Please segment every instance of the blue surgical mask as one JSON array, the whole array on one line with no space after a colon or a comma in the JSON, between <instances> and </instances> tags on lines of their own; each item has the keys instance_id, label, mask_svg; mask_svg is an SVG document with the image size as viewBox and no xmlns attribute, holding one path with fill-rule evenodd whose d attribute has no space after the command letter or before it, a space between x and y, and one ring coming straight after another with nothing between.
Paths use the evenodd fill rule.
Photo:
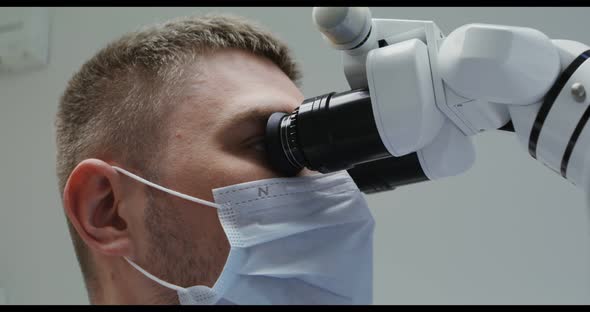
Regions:
<instances>
[{"instance_id":1,"label":"blue surgical mask","mask_svg":"<svg viewBox=\"0 0 590 312\"><path fill-rule=\"evenodd\" d=\"M363 195L346 171L329 174L300 177L267 179L233 185L212 190L215 203L196 198L164 188L118 167L114 167L117 171L152 187L187 200L217 208L218 216L230 244L230 251L223 270L212 288L202 285L184 288L164 281L146 271L129 259L125 258L130 264L150 279L168 288L176 290L181 304L351 304L372 304L372 256L374 221Z\"/></svg>"}]
</instances>

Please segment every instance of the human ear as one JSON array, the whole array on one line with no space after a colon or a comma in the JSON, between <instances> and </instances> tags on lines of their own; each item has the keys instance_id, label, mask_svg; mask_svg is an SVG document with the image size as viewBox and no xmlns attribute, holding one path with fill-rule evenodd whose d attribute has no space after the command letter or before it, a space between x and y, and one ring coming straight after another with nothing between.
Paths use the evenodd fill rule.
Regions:
<instances>
[{"instance_id":1,"label":"human ear","mask_svg":"<svg viewBox=\"0 0 590 312\"><path fill-rule=\"evenodd\" d=\"M102 254L112 256L127 256L130 251L130 240L127 222L122 218L120 213L122 190L121 179L117 172L110 164L98 159L86 159L78 164L71 173L64 189L63 199L65 214L84 242L92 249Z\"/></svg>"}]
</instances>

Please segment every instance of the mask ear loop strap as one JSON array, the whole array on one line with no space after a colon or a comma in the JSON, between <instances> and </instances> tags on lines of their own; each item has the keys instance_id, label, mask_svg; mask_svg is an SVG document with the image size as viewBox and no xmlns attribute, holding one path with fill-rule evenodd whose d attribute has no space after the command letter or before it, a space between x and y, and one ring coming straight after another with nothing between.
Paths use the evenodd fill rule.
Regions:
<instances>
[{"instance_id":1,"label":"mask ear loop strap","mask_svg":"<svg viewBox=\"0 0 590 312\"><path fill-rule=\"evenodd\" d=\"M123 257L126 261L136 269L142 273L147 277L157 283L165 287L178 291L185 291L186 289L182 287L169 283L158 278L146 271L132 261L127 258L128 257Z\"/></svg>"},{"instance_id":2,"label":"mask ear loop strap","mask_svg":"<svg viewBox=\"0 0 590 312\"><path fill-rule=\"evenodd\" d=\"M143 183L149 186L159 190L184 199L193 202L201 204L215 208L220 210L220 206L218 204L197 198L172 190L168 189L149 181L142 178L124 169L114 166L112 166L115 170L126 175L131 178Z\"/></svg>"}]
</instances>

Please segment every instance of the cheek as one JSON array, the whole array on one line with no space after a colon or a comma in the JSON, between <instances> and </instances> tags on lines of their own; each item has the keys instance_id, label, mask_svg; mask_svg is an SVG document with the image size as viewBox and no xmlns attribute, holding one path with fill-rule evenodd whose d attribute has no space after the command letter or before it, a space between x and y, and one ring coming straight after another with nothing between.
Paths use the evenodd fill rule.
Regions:
<instances>
[{"instance_id":1,"label":"cheek","mask_svg":"<svg viewBox=\"0 0 590 312\"><path fill-rule=\"evenodd\" d=\"M214 245L220 241L220 237L225 237L224 233L217 214L217 210L214 208L186 201L181 199L175 200L173 208L176 214L174 218L173 230L178 231L182 236L181 240L185 241L189 245L201 246Z\"/></svg>"},{"instance_id":2,"label":"cheek","mask_svg":"<svg viewBox=\"0 0 590 312\"><path fill-rule=\"evenodd\" d=\"M218 187L264 179L278 177L278 175L268 168L266 164L259 160L255 160L247 158L243 158L229 155L223 157L225 161L218 163L219 167L215 169L220 175L221 178Z\"/></svg>"},{"instance_id":3,"label":"cheek","mask_svg":"<svg viewBox=\"0 0 590 312\"><path fill-rule=\"evenodd\" d=\"M218 218L216 209L194 203L167 195L163 195L164 199L159 200L156 211L152 211L152 222L147 222L152 234L149 240L149 248L143 249L148 251L145 257L155 265L164 266L160 269L170 281L183 286L204 285L212 287L220 274L229 252L229 244Z\"/></svg>"},{"instance_id":4,"label":"cheek","mask_svg":"<svg viewBox=\"0 0 590 312\"><path fill-rule=\"evenodd\" d=\"M257 151L253 148L238 148L232 149L221 147L209 149L206 154L202 154L202 160L200 164L187 165L204 185L207 185L210 197L212 196L211 191L213 189L240 183L263 179L278 177L279 175L270 169L265 155L263 151Z\"/></svg>"},{"instance_id":5,"label":"cheek","mask_svg":"<svg viewBox=\"0 0 590 312\"><path fill-rule=\"evenodd\" d=\"M251 152L235 153L213 147L206 150L200 149L194 152L181 154L168 162L169 167L164 178L164 185L169 188L185 194L209 201L214 201L212 193L212 189L240 183L263 179L278 177L278 175L269 168L265 160L263 154L259 155Z\"/></svg>"},{"instance_id":6,"label":"cheek","mask_svg":"<svg viewBox=\"0 0 590 312\"><path fill-rule=\"evenodd\" d=\"M155 240L162 240L172 250L187 252L187 249L203 248L207 249L212 245L220 241L217 237L224 234L218 219L217 209L172 196L172 195L159 193L155 201L152 201L148 213L146 226L149 227L148 231L155 235Z\"/></svg>"}]
</instances>

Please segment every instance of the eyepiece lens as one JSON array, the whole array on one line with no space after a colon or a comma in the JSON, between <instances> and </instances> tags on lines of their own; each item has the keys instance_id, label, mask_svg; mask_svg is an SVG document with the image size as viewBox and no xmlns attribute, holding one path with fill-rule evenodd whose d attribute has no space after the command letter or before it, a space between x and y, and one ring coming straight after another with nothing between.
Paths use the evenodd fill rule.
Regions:
<instances>
[{"instance_id":1,"label":"eyepiece lens","mask_svg":"<svg viewBox=\"0 0 590 312\"><path fill-rule=\"evenodd\" d=\"M271 167L286 176L293 176L303 169L304 166L296 161L292 155L298 152L295 147L296 141L293 136L297 134L293 132L297 129L292 121L291 115L296 114L296 112L290 115L282 112L276 112L269 117L266 128L265 143L268 157Z\"/></svg>"}]
</instances>

